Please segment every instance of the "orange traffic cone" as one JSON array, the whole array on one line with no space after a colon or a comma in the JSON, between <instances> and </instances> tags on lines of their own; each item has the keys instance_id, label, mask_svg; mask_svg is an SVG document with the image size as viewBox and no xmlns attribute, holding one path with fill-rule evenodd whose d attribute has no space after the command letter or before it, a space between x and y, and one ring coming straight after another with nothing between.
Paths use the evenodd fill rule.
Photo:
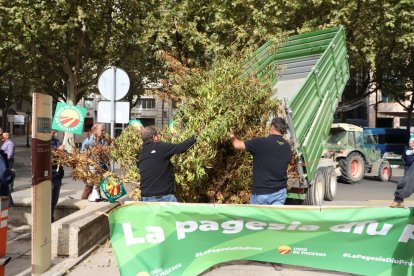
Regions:
<instances>
[{"instance_id":1,"label":"orange traffic cone","mask_svg":"<svg viewBox=\"0 0 414 276\"><path fill-rule=\"evenodd\" d=\"M0 196L0 276L4 276L5 272L5 265L10 261L11 257L6 257L7 232L8 210L8 197Z\"/></svg>"}]
</instances>

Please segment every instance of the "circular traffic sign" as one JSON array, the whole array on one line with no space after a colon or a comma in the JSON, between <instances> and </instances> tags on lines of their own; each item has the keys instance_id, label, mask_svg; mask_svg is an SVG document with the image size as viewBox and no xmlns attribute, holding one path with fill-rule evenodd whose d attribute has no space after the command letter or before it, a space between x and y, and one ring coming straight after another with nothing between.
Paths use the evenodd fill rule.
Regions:
<instances>
[{"instance_id":1,"label":"circular traffic sign","mask_svg":"<svg viewBox=\"0 0 414 276\"><path fill-rule=\"evenodd\" d=\"M109 100L113 100L115 101L123 98L127 93L129 89L130 83L129 77L125 71L119 68L112 67L105 70L100 76L98 80L98 88L102 96ZM115 87L115 92L114 90Z\"/></svg>"}]
</instances>

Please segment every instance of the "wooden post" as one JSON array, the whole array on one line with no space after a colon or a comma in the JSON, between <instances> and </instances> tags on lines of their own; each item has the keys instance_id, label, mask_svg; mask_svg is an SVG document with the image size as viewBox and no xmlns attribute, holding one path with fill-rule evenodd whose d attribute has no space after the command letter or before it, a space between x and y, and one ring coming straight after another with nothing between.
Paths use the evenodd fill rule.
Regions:
<instances>
[{"instance_id":1,"label":"wooden post","mask_svg":"<svg viewBox=\"0 0 414 276\"><path fill-rule=\"evenodd\" d=\"M37 93L33 93L32 120L32 223L32 275L39 275L48 270L51 265L51 134L52 112L52 97L48 95Z\"/></svg>"}]
</instances>

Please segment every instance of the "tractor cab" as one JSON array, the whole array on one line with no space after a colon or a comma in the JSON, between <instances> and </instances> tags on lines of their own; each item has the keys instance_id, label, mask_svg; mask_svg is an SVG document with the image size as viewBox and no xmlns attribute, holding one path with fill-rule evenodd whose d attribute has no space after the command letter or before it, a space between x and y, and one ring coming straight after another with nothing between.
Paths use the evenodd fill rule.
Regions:
<instances>
[{"instance_id":1,"label":"tractor cab","mask_svg":"<svg viewBox=\"0 0 414 276\"><path fill-rule=\"evenodd\" d=\"M341 123L339 124L333 124L325 146L324 157L331 158L338 162L341 172L340 180L346 183L354 184L360 182L364 176L372 176L380 178L383 181L388 181L391 176L391 168L388 162L382 159L380 151L375 148L375 141L372 136L364 134L362 128L354 125Z\"/></svg>"}]
</instances>

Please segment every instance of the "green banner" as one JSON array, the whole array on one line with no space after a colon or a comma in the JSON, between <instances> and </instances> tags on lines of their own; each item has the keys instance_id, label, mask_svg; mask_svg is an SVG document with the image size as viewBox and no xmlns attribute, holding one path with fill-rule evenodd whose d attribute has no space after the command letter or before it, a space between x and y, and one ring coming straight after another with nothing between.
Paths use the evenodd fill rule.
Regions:
<instances>
[{"instance_id":1,"label":"green banner","mask_svg":"<svg viewBox=\"0 0 414 276\"><path fill-rule=\"evenodd\" d=\"M247 205L230 205L151 203L138 203L116 209L109 217L111 241L122 275L196 275L218 263L235 260L252 260L303 266L367 275L413 275L414 259L414 209L386 208L328 208L262 207Z\"/></svg>"},{"instance_id":2,"label":"green banner","mask_svg":"<svg viewBox=\"0 0 414 276\"><path fill-rule=\"evenodd\" d=\"M67 104L62 102L58 102L56 108L52 124L52 129L60 131L73 133L78 135L82 133L84 122L86 112L86 108L84 108L77 106Z\"/></svg>"}]
</instances>

